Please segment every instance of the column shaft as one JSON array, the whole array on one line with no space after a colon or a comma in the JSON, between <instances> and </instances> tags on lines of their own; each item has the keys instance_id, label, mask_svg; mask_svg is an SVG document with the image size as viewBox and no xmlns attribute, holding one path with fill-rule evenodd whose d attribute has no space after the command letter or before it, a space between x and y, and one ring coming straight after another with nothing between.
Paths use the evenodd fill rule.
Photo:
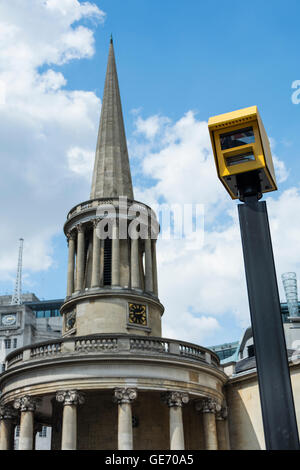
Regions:
<instances>
[{"instance_id":1,"label":"column shaft","mask_svg":"<svg viewBox=\"0 0 300 470\"><path fill-rule=\"evenodd\" d=\"M34 428L34 412L32 411L22 411L21 414L20 427L19 446L19 450L33 450L33 442L34 434L33 436Z\"/></svg>"},{"instance_id":2,"label":"column shaft","mask_svg":"<svg viewBox=\"0 0 300 470\"><path fill-rule=\"evenodd\" d=\"M215 414L211 412L207 412L203 413L203 420L204 432L205 446L206 450L218 450L218 443L217 436L216 423Z\"/></svg>"},{"instance_id":3,"label":"column shaft","mask_svg":"<svg viewBox=\"0 0 300 470\"><path fill-rule=\"evenodd\" d=\"M85 250L84 235L84 231L83 227L78 228L77 243L77 251L76 272L76 291L79 291L83 289L84 271L84 256Z\"/></svg>"},{"instance_id":4,"label":"column shaft","mask_svg":"<svg viewBox=\"0 0 300 470\"><path fill-rule=\"evenodd\" d=\"M83 404L85 400L84 394L76 390L63 390L61 391L57 391L56 396L56 400L64 405L63 412L62 437L61 450L76 450L77 446L77 406Z\"/></svg>"},{"instance_id":5,"label":"column shaft","mask_svg":"<svg viewBox=\"0 0 300 470\"><path fill-rule=\"evenodd\" d=\"M153 292L153 282L152 253L152 247L151 240L152 239L148 238L145 241L145 291L149 292Z\"/></svg>"},{"instance_id":6,"label":"column shaft","mask_svg":"<svg viewBox=\"0 0 300 470\"><path fill-rule=\"evenodd\" d=\"M218 447L219 450L229 450L230 448L229 440L228 423L227 419L217 419L216 422L217 433Z\"/></svg>"},{"instance_id":7,"label":"column shaft","mask_svg":"<svg viewBox=\"0 0 300 470\"><path fill-rule=\"evenodd\" d=\"M75 240L72 235L69 238L69 249L68 266L68 270L67 291L67 296L71 296L73 294L74 290L74 276L75 256Z\"/></svg>"},{"instance_id":8,"label":"column shaft","mask_svg":"<svg viewBox=\"0 0 300 470\"><path fill-rule=\"evenodd\" d=\"M170 406L169 410L170 430L170 450L184 450L184 434L182 416L182 406Z\"/></svg>"},{"instance_id":9,"label":"column shaft","mask_svg":"<svg viewBox=\"0 0 300 470\"><path fill-rule=\"evenodd\" d=\"M92 268L92 279L91 286L94 287L99 287L100 285L100 239L97 234L97 226L95 223L93 231L93 247Z\"/></svg>"},{"instance_id":10,"label":"column shaft","mask_svg":"<svg viewBox=\"0 0 300 470\"><path fill-rule=\"evenodd\" d=\"M169 407L169 422L170 444L170 450L184 450L184 432L182 416L182 405L188 403L189 399L189 395L185 392L175 391L171 391L163 394L162 399Z\"/></svg>"},{"instance_id":11,"label":"column shaft","mask_svg":"<svg viewBox=\"0 0 300 470\"><path fill-rule=\"evenodd\" d=\"M131 239L131 288L136 289L140 289L141 287L140 271L139 254L139 239Z\"/></svg>"},{"instance_id":12,"label":"column shaft","mask_svg":"<svg viewBox=\"0 0 300 470\"><path fill-rule=\"evenodd\" d=\"M1 420L0 421L0 450L12 450L13 448L13 439L14 427L14 423L12 419L3 419Z\"/></svg>"},{"instance_id":13,"label":"column shaft","mask_svg":"<svg viewBox=\"0 0 300 470\"><path fill-rule=\"evenodd\" d=\"M65 404L63 410L62 436L61 450L76 450L77 444L77 405L69 405Z\"/></svg>"},{"instance_id":14,"label":"column shaft","mask_svg":"<svg viewBox=\"0 0 300 470\"><path fill-rule=\"evenodd\" d=\"M118 403L118 450L133 450L132 415L131 403L136 399L137 395L137 390L133 388L116 388L114 391L114 401Z\"/></svg>"},{"instance_id":15,"label":"column shaft","mask_svg":"<svg viewBox=\"0 0 300 470\"><path fill-rule=\"evenodd\" d=\"M118 450L133 450L132 422L132 416L131 403L119 403L118 406Z\"/></svg>"},{"instance_id":16,"label":"column shaft","mask_svg":"<svg viewBox=\"0 0 300 470\"><path fill-rule=\"evenodd\" d=\"M117 224L116 223L113 227L112 232L112 282L112 286L119 286L120 284L120 246L119 233Z\"/></svg>"},{"instance_id":17,"label":"column shaft","mask_svg":"<svg viewBox=\"0 0 300 470\"><path fill-rule=\"evenodd\" d=\"M157 297L158 295L158 288L157 271L157 267L156 248L156 239L152 240L152 261L153 267L152 265L153 273L153 292Z\"/></svg>"}]
</instances>

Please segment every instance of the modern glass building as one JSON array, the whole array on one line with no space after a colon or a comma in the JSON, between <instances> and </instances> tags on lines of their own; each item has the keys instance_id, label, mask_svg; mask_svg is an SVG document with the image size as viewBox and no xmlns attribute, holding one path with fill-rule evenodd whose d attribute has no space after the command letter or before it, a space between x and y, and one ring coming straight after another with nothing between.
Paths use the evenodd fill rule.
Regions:
<instances>
[{"instance_id":1,"label":"modern glass building","mask_svg":"<svg viewBox=\"0 0 300 470\"><path fill-rule=\"evenodd\" d=\"M237 341L230 343L226 343L219 345L208 347L212 350L217 354L221 361L233 355L236 351L239 345L239 341Z\"/></svg>"},{"instance_id":2,"label":"modern glass building","mask_svg":"<svg viewBox=\"0 0 300 470\"><path fill-rule=\"evenodd\" d=\"M255 356L255 352L254 347L251 327L248 327L245 331L240 341L236 341L229 343L225 343L218 345L208 347L215 352L216 352L221 361L223 361L229 358L232 358L232 360L238 360L253 357ZM285 302L281 302L281 312L283 325L287 325L291 322L288 308L288 304ZM298 307L300 312L300 302L298 302Z\"/></svg>"},{"instance_id":3,"label":"modern glass building","mask_svg":"<svg viewBox=\"0 0 300 470\"><path fill-rule=\"evenodd\" d=\"M36 318L43 318L60 317L60 308L63 302L63 299L57 299L55 300L48 300L38 301L24 302L24 304L28 306L35 314Z\"/></svg>"}]
</instances>

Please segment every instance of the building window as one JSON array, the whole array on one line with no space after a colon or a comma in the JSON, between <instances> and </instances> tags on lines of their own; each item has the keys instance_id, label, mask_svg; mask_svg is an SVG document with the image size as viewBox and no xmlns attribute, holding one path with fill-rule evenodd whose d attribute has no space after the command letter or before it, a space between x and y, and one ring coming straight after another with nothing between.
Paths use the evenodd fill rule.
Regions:
<instances>
[{"instance_id":1,"label":"building window","mask_svg":"<svg viewBox=\"0 0 300 470\"><path fill-rule=\"evenodd\" d=\"M52 309L50 310L36 310L35 313L37 318L43 318L58 317L60 316L60 312L59 309Z\"/></svg>"},{"instance_id":2,"label":"building window","mask_svg":"<svg viewBox=\"0 0 300 470\"><path fill-rule=\"evenodd\" d=\"M17 425L15 428L15 437L19 437L20 435L20 425Z\"/></svg>"},{"instance_id":3,"label":"building window","mask_svg":"<svg viewBox=\"0 0 300 470\"><path fill-rule=\"evenodd\" d=\"M2 365L1 369L2 373L5 372L5 363L2 363Z\"/></svg>"},{"instance_id":4,"label":"building window","mask_svg":"<svg viewBox=\"0 0 300 470\"><path fill-rule=\"evenodd\" d=\"M17 338L14 338L13 341L13 348L17 348Z\"/></svg>"},{"instance_id":5,"label":"building window","mask_svg":"<svg viewBox=\"0 0 300 470\"><path fill-rule=\"evenodd\" d=\"M255 355L254 345L251 345L247 347L248 355L248 357L254 357Z\"/></svg>"},{"instance_id":6,"label":"building window","mask_svg":"<svg viewBox=\"0 0 300 470\"><path fill-rule=\"evenodd\" d=\"M45 426L43 426L41 431L39 433L39 437L45 438L46 436L47 438L47 427Z\"/></svg>"},{"instance_id":7,"label":"building window","mask_svg":"<svg viewBox=\"0 0 300 470\"><path fill-rule=\"evenodd\" d=\"M4 339L4 343L5 349L10 349L11 347L11 339Z\"/></svg>"}]
</instances>

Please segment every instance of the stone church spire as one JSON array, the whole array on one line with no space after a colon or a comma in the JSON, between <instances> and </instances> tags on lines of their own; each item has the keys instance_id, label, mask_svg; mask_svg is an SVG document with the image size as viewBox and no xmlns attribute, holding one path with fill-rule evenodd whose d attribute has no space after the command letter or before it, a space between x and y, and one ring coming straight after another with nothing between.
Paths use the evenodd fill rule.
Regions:
<instances>
[{"instance_id":1,"label":"stone church spire","mask_svg":"<svg viewBox=\"0 0 300 470\"><path fill-rule=\"evenodd\" d=\"M161 333L161 319L164 309L158 298L157 266L156 257L156 241L159 228L158 221L153 210L143 203L134 200L120 97L113 45L111 39L106 75L91 194L90 200L77 204L68 214L64 229L68 242L68 267L67 296L60 310L64 318L63 335L128 334L159 337Z\"/></svg>"},{"instance_id":2,"label":"stone church spire","mask_svg":"<svg viewBox=\"0 0 300 470\"><path fill-rule=\"evenodd\" d=\"M111 37L109 52L105 83L96 151L90 199L103 198L108 198L122 196L126 196L130 199L134 199L126 139L119 88L114 52L113 41Z\"/></svg>"}]
</instances>

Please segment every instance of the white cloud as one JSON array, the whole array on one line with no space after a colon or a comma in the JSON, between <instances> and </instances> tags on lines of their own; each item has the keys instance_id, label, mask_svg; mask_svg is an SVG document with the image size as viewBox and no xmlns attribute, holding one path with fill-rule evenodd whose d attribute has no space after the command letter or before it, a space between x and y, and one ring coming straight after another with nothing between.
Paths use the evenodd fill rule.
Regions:
<instances>
[{"instance_id":1,"label":"white cloud","mask_svg":"<svg viewBox=\"0 0 300 470\"><path fill-rule=\"evenodd\" d=\"M0 4L0 16L1 20L0 31L0 44L6 48L1 50L0 63L14 68L23 64L23 68L18 70L23 73L24 68L28 70L43 64L62 64L74 58L90 57L94 51L94 39L91 29L75 23L81 20L87 18L99 21L103 21L105 14L95 5L88 2L82 3L76 0L29 0L25 2L21 0L11 0Z\"/></svg>"},{"instance_id":2,"label":"white cloud","mask_svg":"<svg viewBox=\"0 0 300 470\"><path fill-rule=\"evenodd\" d=\"M273 158L274 166L276 177L278 183L282 183L287 180L289 175L289 171L286 167L284 162L278 158L275 154L273 154Z\"/></svg>"},{"instance_id":3,"label":"white cloud","mask_svg":"<svg viewBox=\"0 0 300 470\"><path fill-rule=\"evenodd\" d=\"M69 165L70 170L79 175L86 176L89 182L91 180L92 168L95 156L95 152L85 149L78 147L72 147L68 150L67 154Z\"/></svg>"},{"instance_id":4,"label":"white cloud","mask_svg":"<svg viewBox=\"0 0 300 470\"><path fill-rule=\"evenodd\" d=\"M175 316L171 322L167 311L165 320L163 316L163 333L164 337L176 339L189 342L200 343L207 340L213 333L220 329L220 325L216 319L212 317L202 316L198 317L184 311L179 315Z\"/></svg>"},{"instance_id":5,"label":"white cloud","mask_svg":"<svg viewBox=\"0 0 300 470\"><path fill-rule=\"evenodd\" d=\"M168 201L184 203L197 203L212 206L217 203L222 205L222 201L226 202L227 198L217 179L211 152L211 146L207 127L207 123L198 121L193 112L189 111L180 119L173 124L167 117L159 117L159 131L155 133L158 139L144 139L148 135L145 131L153 122L151 117L143 121L138 117L136 133L140 132L143 136L144 151L141 171L146 175L158 181L151 189L151 193L157 200L161 195ZM131 145L140 145L140 141L134 141Z\"/></svg>"},{"instance_id":6,"label":"white cloud","mask_svg":"<svg viewBox=\"0 0 300 470\"><path fill-rule=\"evenodd\" d=\"M152 124L157 124L157 116L144 119L136 116L136 133L130 144L134 153L136 149L143 149L140 171L143 175L153 178L152 186L147 188L137 188L135 192L138 199L155 205L162 196L167 204L182 203L197 203L204 204L205 229L204 242L201 246L188 240L158 240L158 269L160 297L166 308L164 319L164 335L185 338L198 342L205 340L207 345L214 334L222 331L222 325L228 315L236 317L236 324L243 328L249 324L250 320L239 225L236 205L227 194L217 177L206 122L198 121L194 112L190 111L176 122L160 117L159 129ZM295 270L300 274L298 255L300 248L300 223L294 218L300 205L300 189L293 188L273 197L268 196L268 204L274 244L274 249L278 275L284 271ZM287 180L288 175L284 163L279 158L275 157L276 174L279 181ZM280 276L278 276L281 295L284 301Z\"/></svg>"},{"instance_id":7,"label":"white cloud","mask_svg":"<svg viewBox=\"0 0 300 470\"><path fill-rule=\"evenodd\" d=\"M152 139L159 134L160 134L161 129L171 121L168 118L157 115L151 116L147 119L143 119L139 114L137 118L135 125L136 125L136 133L139 134L144 134L147 139Z\"/></svg>"},{"instance_id":8,"label":"white cloud","mask_svg":"<svg viewBox=\"0 0 300 470\"><path fill-rule=\"evenodd\" d=\"M96 22L103 21L105 14L93 3L74 0L12 0L0 3L0 77L1 91L0 114L1 121L0 136L1 142L0 155L1 163L0 184L2 197L1 212L2 225L0 235L0 279L8 279L15 275L18 239L21 235L24 239L24 270L37 271L49 268L53 263L52 236L61 232L66 213L78 201L87 199L89 194L88 167L95 146L101 102L94 93L78 90L68 91L66 79L56 67L71 60L91 57L94 52L94 35L92 29L77 22L84 20Z\"/></svg>"}]
</instances>

